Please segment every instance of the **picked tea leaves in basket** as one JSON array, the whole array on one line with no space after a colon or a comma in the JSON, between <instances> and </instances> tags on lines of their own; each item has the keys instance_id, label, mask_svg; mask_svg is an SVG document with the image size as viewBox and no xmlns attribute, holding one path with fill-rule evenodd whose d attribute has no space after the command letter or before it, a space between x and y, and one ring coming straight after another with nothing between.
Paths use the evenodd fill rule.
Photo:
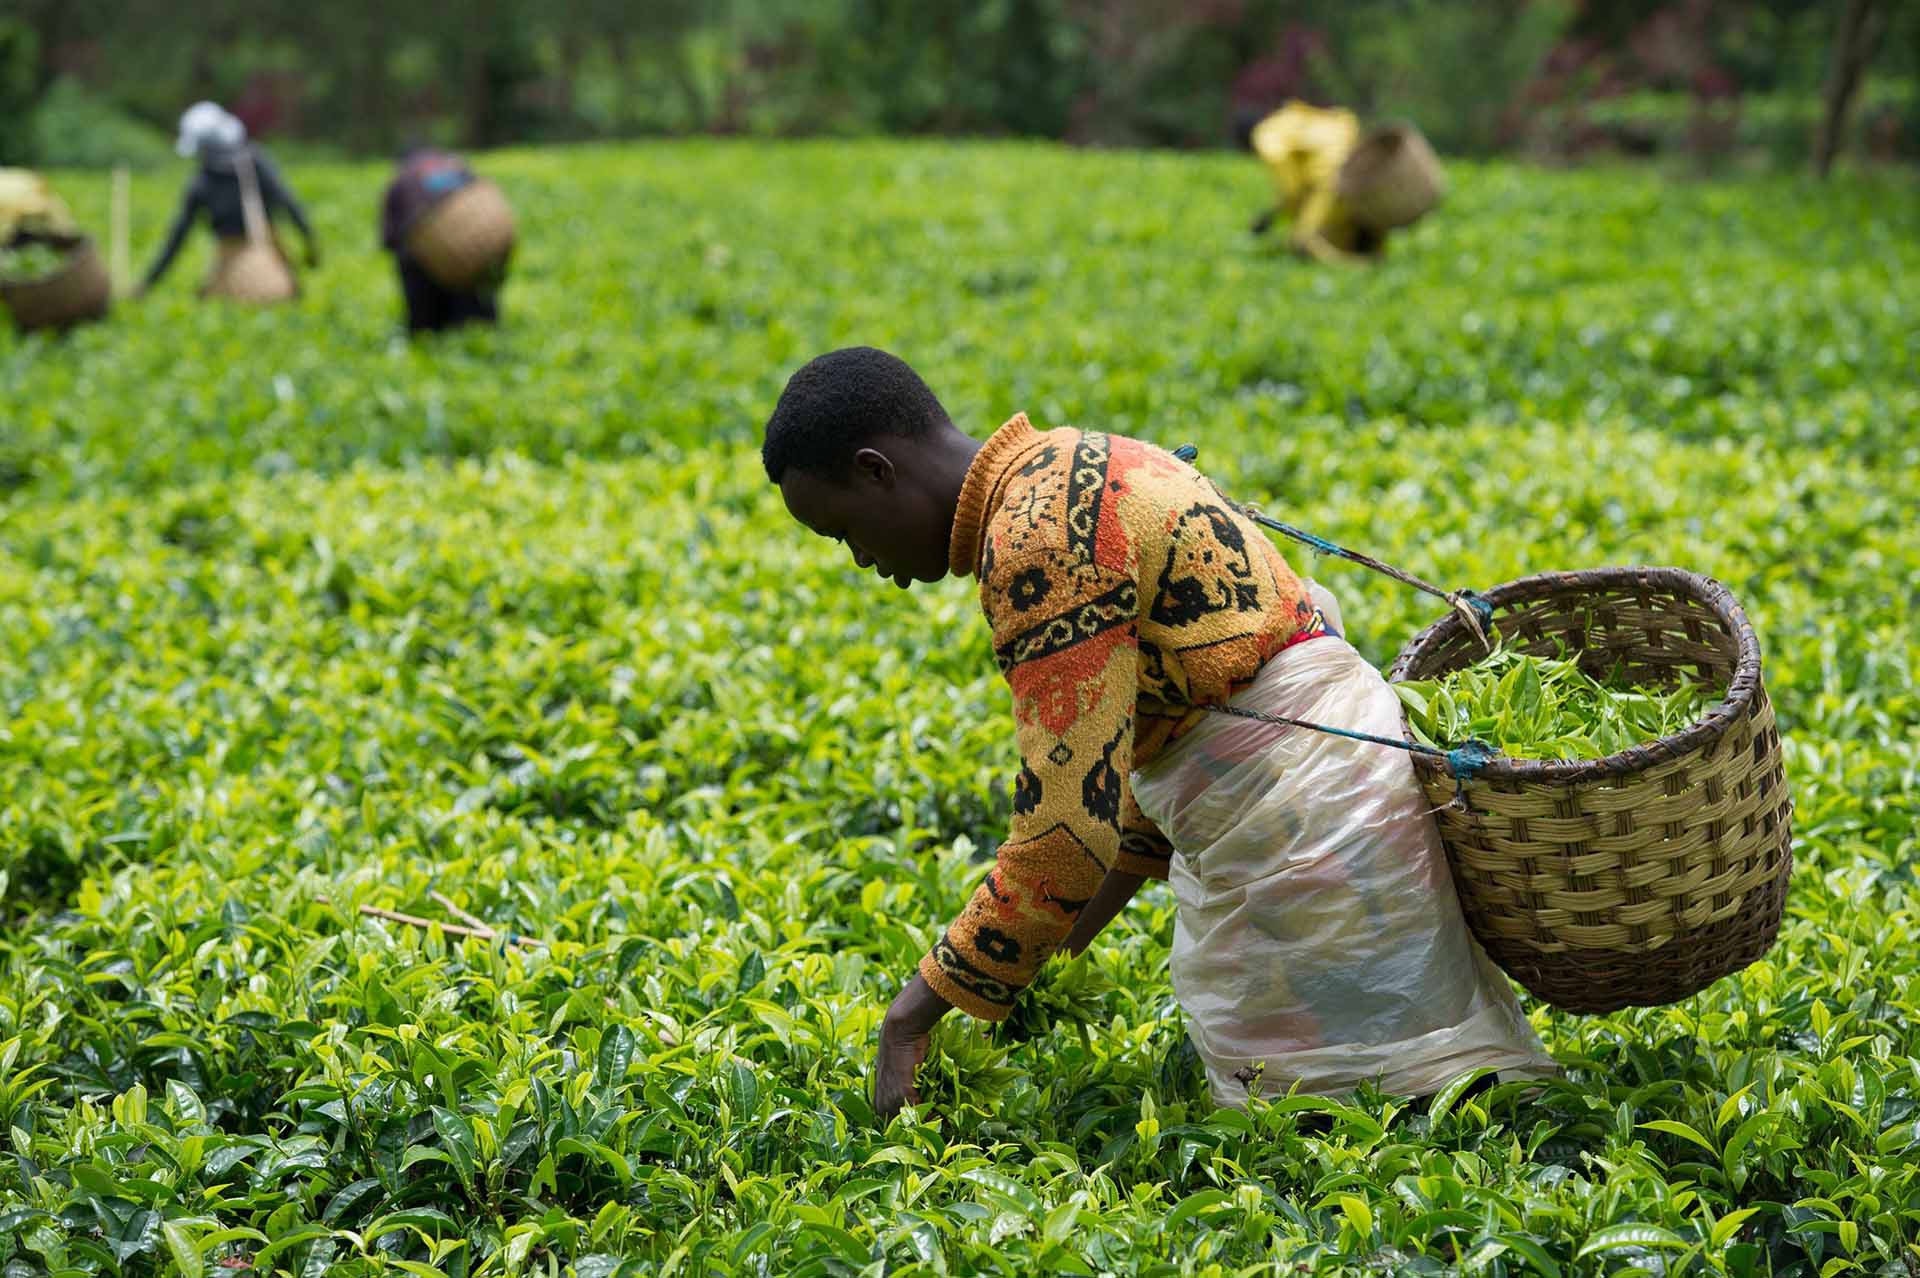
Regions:
<instances>
[{"instance_id":1,"label":"picked tea leaves in basket","mask_svg":"<svg viewBox=\"0 0 1920 1278\"><path fill-rule=\"evenodd\" d=\"M1620 669L1598 678L1571 658L1531 655L1502 645L1481 660L1431 679L1393 684L1414 740L1443 749L1477 738L1510 757L1565 760L1598 759L1678 732L1703 718L1718 694L1682 673L1675 685L1635 684Z\"/></svg>"}]
</instances>

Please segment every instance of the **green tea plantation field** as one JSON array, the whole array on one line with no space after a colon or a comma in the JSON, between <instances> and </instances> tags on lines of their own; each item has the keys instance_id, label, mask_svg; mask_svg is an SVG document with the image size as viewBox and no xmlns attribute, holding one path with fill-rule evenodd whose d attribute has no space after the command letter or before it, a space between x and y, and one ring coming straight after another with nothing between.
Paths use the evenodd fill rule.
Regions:
<instances>
[{"instance_id":1,"label":"green tea plantation field","mask_svg":"<svg viewBox=\"0 0 1920 1278\"><path fill-rule=\"evenodd\" d=\"M694 142L485 155L522 221L503 327L408 344L375 223L384 165L286 166L317 220L326 258L293 306L252 312L196 303L205 232L157 291L62 341L0 332L0 1259L6 1278L46 1275L818 1275L1055 1274L1920 1275L1920 242L1920 190L1910 176L1688 178L1647 169L1455 164L1451 199L1370 271L1313 267L1250 240L1267 182L1252 160L999 144ZM758 465L759 430L787 374L825 348L879 344L913 361L966 429L982 437L1012 413L1198 446L1223 489L1446 585L1486 587L1535 570L1673 563L1725 581L1759 629L1795 801L1796 866L1780 941L1765 960L1677 1005L1585 1018L1527 1005L1567 1077L1544 1090L1211 1105L1166 977L1174 903L1154 886L1077 962L1054 966L1011 1029L948 1017L922 1080L927 1102L880 1129L866 1095L885 1004L981 876L1010 810L1012 719L968 581L895 592L792 523ZM1361 651L1384 666L1438 605L1380 576L1287 552L1339 595ZM134 183L135 268L162 236L184 171ZM79 217L106 226L105 177L55 175Z\"/></svg>"}]
</instances>

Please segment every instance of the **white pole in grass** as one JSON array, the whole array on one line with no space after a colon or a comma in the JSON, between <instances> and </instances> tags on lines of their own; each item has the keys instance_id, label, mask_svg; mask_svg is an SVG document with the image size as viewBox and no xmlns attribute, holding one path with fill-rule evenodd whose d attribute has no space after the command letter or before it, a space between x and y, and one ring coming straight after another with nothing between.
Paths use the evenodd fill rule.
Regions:
<instances>
[{"instance_id":1,"label":"white pole in grass","mask_svg":"<svg viewBox=\"0 0 1920 1278\"><path fill-rule=\"evenodd\" d=\"M124 296L128 289L130 277L130 171L124 163L114 166L112 176L110 226L110 254L109 269L115 294Z\"/></svg>"}]
</instances>

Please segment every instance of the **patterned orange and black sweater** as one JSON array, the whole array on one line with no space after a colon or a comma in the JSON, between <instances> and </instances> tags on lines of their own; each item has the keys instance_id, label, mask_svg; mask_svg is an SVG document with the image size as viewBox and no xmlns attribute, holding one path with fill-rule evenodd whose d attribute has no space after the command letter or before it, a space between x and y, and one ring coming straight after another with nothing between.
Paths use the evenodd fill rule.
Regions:
<instances>
[{"instance_id":1,"label":"patterned orange and black sweater","mask_svg":"<svg viewBox=\"0 0 1920 1278\"><path fill-rule=\"evenodd\" d=\"M1247 686L1269 656L1322 626L1305 588L1270 540L1194 469L1161 449L1133 439L1068 429L1039 432L1019 413L984 443L966 476L951 536L951 568L957 575L977 574L997 661L1012 690L1020 757L1010 829L994 868L919 968L925 980L946 999L974 1016L1001 1020L1044 960L1062 943L1109 868L1165 879L1172 847L1135 805L1127 779L1204 711Z\"/></svg>"}]
</instances>

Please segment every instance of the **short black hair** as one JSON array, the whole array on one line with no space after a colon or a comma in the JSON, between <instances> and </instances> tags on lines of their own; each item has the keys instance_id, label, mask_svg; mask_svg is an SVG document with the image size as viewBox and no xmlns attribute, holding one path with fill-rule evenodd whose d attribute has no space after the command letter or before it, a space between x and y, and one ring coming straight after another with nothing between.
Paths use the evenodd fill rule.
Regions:
<instances>
[{"instance_id":1,"label":"short black hair","mask_svg":"<svg viewBox=\"0 0 1920 1278\"><path fill-rule=\"evenodd\" d=\"M851 470L854 453L876 436L920 436L950 423L950 417L928 386L905 361L884 351L864 346L839 349L816 357L794 373L788 381L765 428L762 459L770 480L778 484L790 468L840 479Z\"/></svg>"}]
</instances>

